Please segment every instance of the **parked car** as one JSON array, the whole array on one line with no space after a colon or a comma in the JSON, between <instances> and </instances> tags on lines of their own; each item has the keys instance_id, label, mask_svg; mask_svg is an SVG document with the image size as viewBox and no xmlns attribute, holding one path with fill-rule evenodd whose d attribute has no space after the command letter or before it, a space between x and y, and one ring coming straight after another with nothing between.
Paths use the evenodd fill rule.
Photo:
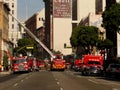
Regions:
<instances>
[{"instance_id":1,"label":"parked car","mask_svg":"<svg viewBox=\"0 0 120 90\"><path fill-rule=\"evenodd\" d=\"M112 63L113 64L109 64L109 65L106 69L106 76L109 77L120 78L120 64Z\"/></svg>"}]
</instances>

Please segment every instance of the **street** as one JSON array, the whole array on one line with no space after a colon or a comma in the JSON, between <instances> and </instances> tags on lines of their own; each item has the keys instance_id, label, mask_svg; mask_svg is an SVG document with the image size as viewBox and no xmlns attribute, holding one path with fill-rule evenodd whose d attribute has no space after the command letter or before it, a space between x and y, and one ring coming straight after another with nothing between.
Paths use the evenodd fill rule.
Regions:
<instances>
[{"instance_id":1,"label":"street","mask_svg":"<svg viewBox=\"0 0 120 90\"><path fill-rule=\"evenodd\" d=\"M19 74L13 74L0 78L0 90L120 90L120 80L118 80L106 79L105 77L89 76L81 76L80 72L76 72L67 70L63 72L64 71L50 71L42 70L38 72L23 73Z\"/></svg>"}]
</instances>

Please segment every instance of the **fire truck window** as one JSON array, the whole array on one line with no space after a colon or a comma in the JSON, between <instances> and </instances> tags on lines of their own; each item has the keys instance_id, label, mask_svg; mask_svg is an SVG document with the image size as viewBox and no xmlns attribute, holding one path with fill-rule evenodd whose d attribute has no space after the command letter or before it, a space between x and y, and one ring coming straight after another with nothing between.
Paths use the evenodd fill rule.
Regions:
<instances>
[{"instance_id":1,"label":"fire truck window","mask_svg":"<svg viewBox=\"0 0 120 90\"><path fill-rule=\"evenodd\" d=\"M23 60L19 60L19 63L22 63L26 61L25 59L21 59Z\"/></svg>"},{"instance_id":2,"label":"fire truck window","mask_svg":"<svg viewBox=\"0 0 120 90\"><path fill-rule=\"evenodd\" d=\"M100 65L100 62L94 61L89 61L88 64L95 64Z\"/></svg>"}]
</instances>

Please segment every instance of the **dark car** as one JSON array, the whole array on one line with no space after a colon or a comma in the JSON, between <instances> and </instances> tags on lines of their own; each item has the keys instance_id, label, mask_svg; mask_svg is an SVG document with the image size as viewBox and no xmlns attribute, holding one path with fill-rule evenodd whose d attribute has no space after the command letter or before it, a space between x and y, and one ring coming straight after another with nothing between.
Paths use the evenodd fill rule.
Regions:
<instances>
[{"instance_id":1,"label":"dark car","mask_svg":"<svg viewBox=\"0 0 120 90\"><path fill-rule=\"evenodd\" d=\"M109 65L106 69L106 76L109 77L113 77L117 78L115 77L120 78L120 64L112 63L114 64L109 64Z\"/></svg>"}]
</instances>

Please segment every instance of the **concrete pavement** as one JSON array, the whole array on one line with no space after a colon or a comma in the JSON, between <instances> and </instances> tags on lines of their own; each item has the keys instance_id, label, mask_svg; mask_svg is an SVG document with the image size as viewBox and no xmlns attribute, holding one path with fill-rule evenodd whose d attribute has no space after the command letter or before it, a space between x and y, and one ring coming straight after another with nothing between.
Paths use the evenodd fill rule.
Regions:
<instances>
[{"instance_id":1,"label":"concrete pavement","mask_svg":"<svg viewBox=\"0 0 120 90\"><path fill-rule=\"evenodd\" d=\"M12 74L12 72L10 71L1 71L0 73L0 77L6 76Z\"/></svg>"}]
</instances>

